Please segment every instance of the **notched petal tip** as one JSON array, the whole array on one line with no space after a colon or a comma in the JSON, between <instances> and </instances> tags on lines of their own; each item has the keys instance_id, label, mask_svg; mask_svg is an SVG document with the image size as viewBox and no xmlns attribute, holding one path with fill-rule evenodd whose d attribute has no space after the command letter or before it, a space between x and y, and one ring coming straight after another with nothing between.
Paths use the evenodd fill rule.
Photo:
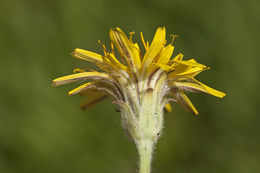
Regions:
<instances>
[{"instance_id":1,"label":"notched petal tip","mask_svg":"<svg viewBox=\"0 0 260 173\"><path fill-rule=\"evenodd\" d=\"M52 86L55 87L62 85L64 85L60 82L60 78L63 78L61 77L57 78L52 81Z\"/></svg>"},{"instance_id":2,"label":"notched petal tip","mask_svg":"<svg viewBox=\"0 0 260 173\"><path fill-rule=\"evenodd\" d=\"M110 28L110 30L112 30L123 31L118 27L113 27L115 28Z\"/></svg>"},{"instance_id":3,"label":"notched petal tip","mask_svg":"<svg viewBox=\"0 0 260 173\"><path fill-rule=\"evenodd\" d=\"M54 79L52 82L52 87L54 87L58 86L57 83L55 83Z\"/></svg>"},{"instance_id":4,"label":"notched petal tip","mask_svg":"<svg viewBox=\"0 0 260 173\"><path fill-rule=\"evenodd\" d=\"M226 93L216 90L215 89L215 93L218 93L214 95L217 97L222 98L226 96Z\"/></svg>"},{"instance_id":5,"label":"notched petal tip","mask_svg":"<svg viewBox=\"0 0 260 173\"><path fill-rule=\"evenodd\" d=\"M157 30L161 30L165 31L165 26L161 26L157 28Z\"/></svg>"},{"instance_id":6,"label":"notched petal tip","mask_svg":"<svg viewBox=\"0 0 260 173\"><path fill-rule=\"evenodd\" d=\"M110 38L113 37L113 34L124 34L124 32L118 27L113 27L115 28L110 28L109 32L110 36Z\"/></svg>"}]
</instances>

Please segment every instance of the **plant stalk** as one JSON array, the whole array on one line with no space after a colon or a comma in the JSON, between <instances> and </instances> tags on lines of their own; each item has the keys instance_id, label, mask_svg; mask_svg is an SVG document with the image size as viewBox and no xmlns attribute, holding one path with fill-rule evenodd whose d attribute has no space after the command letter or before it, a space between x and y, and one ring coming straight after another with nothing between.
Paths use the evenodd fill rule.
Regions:
<instances>
[{"instance_id":1,"label":"plant stalk","mask_svg":"<svg viewBox=\"0 0 260 173\"><path fill-rule=\"evenodd\" d=\"M140 142L139 140L138 146L138 150L140 159L139 164L139 173L150 173L151 171L151 166L153 150L154 142L150 140L141 140Z\"/></svg>"}]
</instances>

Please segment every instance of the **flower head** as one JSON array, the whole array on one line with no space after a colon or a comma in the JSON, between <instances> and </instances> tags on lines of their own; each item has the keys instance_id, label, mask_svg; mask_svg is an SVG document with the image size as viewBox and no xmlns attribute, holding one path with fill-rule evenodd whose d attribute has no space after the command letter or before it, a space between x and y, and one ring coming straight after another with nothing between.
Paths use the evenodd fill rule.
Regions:
<instances>
[{"instance_id":1,"label":"flower head","mask_svg":"<svg viewBox=\"0 0 260 173\"><path fill-rule=\"evenodd\" d=\"M146 51L144 54L141 52L137 43L133 43L132 38L134 32L130 32L130 36L129 40L120 28L111 28L109 33L111 41L111 52L107 51L106 47L99 41L103 48L104 55L102 55L81 49L76 49L72 54L74 57L94 63L104 72L99 72L94 70L86 71L82 69L74 69L74 74L58 78L53 81L53 86L57 86L78 81L84 81L87 79L92 79L93 81L85 83L77 88L70 91L69 95L79 94L89 97L81 105L82 108L86 108L99 101L111 96L115 99L115 103L130 105L135 111L139 109L141 105L143 96L147 90L158 90L158 103L165 105L166 110L171 110L170 105L166 102L173 101L179 103L194 114L198 114L198 112L186 95L185 92L203 92L221 98L225 96L224 93L213 89L196 80L194 77L203 71L210 68L198 63L193 59L187 60L183 60L183 54L179 54L171 59L174 48L173 41L176 35L172 35L172 42L166 46L166 42L165 38L166 32L164 27L159 27L150 46L148 42L144 41L143 35L141 32L141 40ZM115 54L114 45L119 52L120 58L116 58Z\"/></svg>"},{"instance_id":2,"label":"flower head","mask_svg":"<svg viewBox=\"0 0 260 173\"><path fill-rule=\"evenodd\" d=\"M218 91L207 86L195 79L195 76L209 68L192 59L188 60L183 60L183 54L179 54L173 58L171 58L174 49L173 42L176 35L172 35L172 41L166 46L166 32L164 27L159 27L156 32L151 44L145 41L141 32L141 40L146 51L142 53L137 43L134 43L132 39L134 32L131 32L129 39L120 28L116 28L110 29L111 48L109 52L99 40L105 54L102 55L81 49L75 49L72 54L74 57L94 63L100 70L98 71L94 70L74 69L74 74L58 78L53 81L53 85L57 86L73 82L91 80L68 92L69 95L80 94L87 97L80 106L85 109L96 103L109 97L113 97L114 103L118 105L122 116L122 122L123 126L129 133L137 145L141 158L140 170L146 170L142 172L149 172L149 167L142 167L142 162L146 162L147 158L142 161L142 155L150 157L146 154L150 148L152 154L153 147L159 137L163 124L163 118L164 110L171 111L170 101L176 102L197 116L198 112L184 92L200 92L209 94L221 98L226 95L222 92ZM115 47L120 55L116 58Z\"/></svg>"},{"instance_id":3,"label":"flower head","mask_svg":"<svg viewBox=\"0 0 260 173\"><path fill-rule=\"evenodd\" d=\"M160 128L162 123L163 108L169 111L171 110L170 101L176 102L180 104L189 111L194 114L198 114L198 112L184 92L203 92L221 98L225 96L224 93L211 88L203 84L194 78L197 74L209 68L198 63L193 59L187 60L183 60L183 54L179 54L171 59L174 48L173 41L176 36L172 35L172 42L166 46L166 42L165 38L166 32L164 27L159 27L156 32L153 40L151 44L145 41L141 32L141 39L146 52L142 53L137 43L133 43L132 38L134 32L131 32L129 40L120 28L111 28L109 33L111 41L111 51L108 51L105 46L99 41L104 51L104 55L102 55L81 49L76 49L72 54L74 57L94 63L100 68L102 72L94 70L86 71L82 69L74 69L74 74L58 78L53 81L53 85L57 86L73 82L84 81L88 79L92 79L92 81L86 83L70 91L68 95L80 94L88 98L82 102L81 107L85 109L94 104L110 96L114 98L114 103L118 104L121 112L124 126L129 130L132 135L137 136L131 127L133 126L140 126L139 119L143 117L144 111L146 115L149 106L150 114L157 114L158 121ZM116 58L114 47L119 51L120 58Z\"/></svg>"}]
</instances>

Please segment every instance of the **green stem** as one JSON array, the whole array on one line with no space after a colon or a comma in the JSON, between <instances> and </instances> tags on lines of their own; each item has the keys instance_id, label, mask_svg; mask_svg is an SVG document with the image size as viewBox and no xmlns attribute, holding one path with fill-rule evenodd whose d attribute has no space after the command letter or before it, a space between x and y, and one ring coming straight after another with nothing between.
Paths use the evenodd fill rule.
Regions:
<instances>
[{"instance_id":1,"label":"green stem","mask_svg":"<svg viewBox=\"0 0 260 173\"><path fill-rule=\"evenodd\" d=\"M139 173L150 173L151 169L151 163L152 159L153 147L154 143L150 140L141 140L138 144L138 150L140 159L139 168Z\"/></svg>"}]
</instances>

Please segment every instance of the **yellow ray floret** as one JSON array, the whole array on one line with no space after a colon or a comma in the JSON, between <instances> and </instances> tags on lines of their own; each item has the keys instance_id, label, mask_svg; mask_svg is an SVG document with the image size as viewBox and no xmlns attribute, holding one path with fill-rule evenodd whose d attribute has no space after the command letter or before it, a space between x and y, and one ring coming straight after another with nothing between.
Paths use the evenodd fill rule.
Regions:
<instances>
[{"instance_id":1,"label":"yellow ray floret","mask_svg":"<svg viewBox=\"0 0 260 173\"><path fill-rule=\"evenodd\" d=\"M190 76L194 76L205 70L207 68L195 67L190 67L188 68L184 71L183 72L175 73L175 75L181 76L185 75Z\"/></svg>"},{"instance_id":2,"label":"yellow ray floret","mask_svg":"<svg viewBox=\"0 0 260 173\"><path fill-rule=\"evenodd\" d=\"M158 55L158 60L156 62L160 64L167 64L171 57L174 50L174 46L171 44L170 44L165 47L163 47L161 51L159 57Z\"/></svg>"},{"instance_id":3,"label":"yellow ray floret","mask_svg":"<svg viewBox=\"0 0 260 173\"><path fill-rule=\"evenodd\" d=\"M163 47L165 43L165 36L166 34L165 27L159 27L156 32L153 40L150 46L146 52L143 59L142 64L142 66L143 70L147 70L147 69L151 64L154 60L160 51Z\"/></svg>"},{"instance_id":4,"label":"yellow ray floret","mask_svg":"<svg viewBox=\"0 0 260 173\"><path fill-rule=\"evenodd\" d=\"M212 95L216 96L217 97L223 98L223 97L227 95L225 93L214 89L209 87L206 85L193 78L192 78L194 81L206 89L208 92L209 93Z\"/></svg>"},{"instance_id":5,"label":"yellow ray floret","mask_svg":"<svg viewBox=\"0 0 260 173\"><path fill-rule=\"evenodd\" d=\"M122 70L127 71L127 67L124 65L119 61L118 60L114 55L115 54L109 53L107 53L107 57L110 61L111 62L110 65L113 66L113 65Z\"/></svg>"},{"instance_id":6,"label":"yellow ray floret","mask_svg":"<svg viewBox=\"0 0 260 173\"><path fill-rule=\"evenodd\" d=\"M179 60L174 60L175 63L185 65L189 67L194 67L207 68L205 65L198 63L193 59L192 59L185 61L181 60L177 61Z\"/></svg>"},{"instance_id":7,"label":"yellow ray floret","mask_svg":"<svg viewBox=\"0 0 260 173\"><path fill-rule=\"evenodd\" d=\"M201 92L215 96L221 98L223 98L226 94L224 93L209 87L204 84L200 83L200 85L198 84L196 84L188 82L174 82L174 84L176 87L185 91L196 92Z\"/></svg>"},{"instance_id":8,"label":"yellow ray floret","mask_svg":"<svg viewBox=\"0 0 260 173\"><path fill-rule=\"evenodd\" d=\"M109 76L109 75L105 73L95 72L81 72L83 73L79 73L65 76L58 78L54 80L53 81L53 86L58 86L73 82L75 82L81 80L92 78L96 79L101 78L108 78Z\"/></svg>"},{"instance_id":9,"label":"yellow ray floret","mask_svg":"<svg viewBox=\"0 0 260 173\"><path fill-rule=\"evenodd\" d=\"M177 61L181 61L183 59L183 55L184 54L180 53L178 55L174 57L173 61L176 62Z\"/></svg>"},{"instance_id":10,"label":"yellow ray floret","mask_svg":"<svg viewBox=\"0 0 260 173\"><path fill-rule=\"evenodd\" d=\"M110 29L109 35L110 33L110 38L112 42L115 46L120 54L121 55L129 62L132 69L136 72L141 68L141 62L139 54L139 52L135 46L130 42L124 33L120 28L112 28L114 29Z\"/></svg>"},{"instance_id":11,"label":"yellow ray floret","mask_svg":"<svg viewBox=\"0 0 260 173\"><path fill-rule=\"evenodd\" d=\"M89 87L91 83L94 83L92 82L87 82L89 83L84 83L86 84L81 85L78 87L70 91L69 91L68 95L74 95L79 93L85 90Z\"/></svg>"},{"instance_id":12,"label":"yellow ray floret","mask_svg":"<svg viewBox=\"0 0 260 173\"><path fill-rule=\"evenodd\" d=\"M184 92L180 91L179 90L176 94L177 98L177 102L187 110L196 115L198 115L198 111L197 110L194 106L190 100L186 95Z\"/></svg>"},{"instance_id":13,"label":"yellow ray floret","mask_svg":"<svg viewBox=\"0 0 260 173\"><path fill-rule=\"evenodd\" d=\"M72 57L73 55L76 59L77 58L91 62L98 63L103 63L103 59L102 56L96 53L81 49L78 48L76 49L72 52Z\"/></svg>"}]
</instances>

